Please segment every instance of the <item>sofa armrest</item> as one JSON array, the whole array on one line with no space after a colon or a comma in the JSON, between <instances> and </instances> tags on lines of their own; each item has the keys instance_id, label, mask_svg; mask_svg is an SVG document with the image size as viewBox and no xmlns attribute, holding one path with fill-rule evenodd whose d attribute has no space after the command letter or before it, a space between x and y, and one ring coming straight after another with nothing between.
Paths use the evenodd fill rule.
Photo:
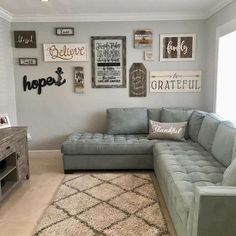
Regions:
<instances>
[{"instance_id":1,"label":"sofa armrest","mask_svg":"<svg viewBox=\"0 0 236 236\"><path fill-rule=\"evenodd\" d=\"M224 186L205 186L203 187L196 187L194 204L193 209L193 227L192 236L220 236L224 235L231 236L236 236L236 187Z\"/></svg>"}]
</instances>

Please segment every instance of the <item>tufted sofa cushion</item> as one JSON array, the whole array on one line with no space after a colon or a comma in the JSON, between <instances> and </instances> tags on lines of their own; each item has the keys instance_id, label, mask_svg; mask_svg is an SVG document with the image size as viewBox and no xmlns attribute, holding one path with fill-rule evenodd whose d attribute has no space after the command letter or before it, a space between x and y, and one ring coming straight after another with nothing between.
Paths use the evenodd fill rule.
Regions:
<instances>
[{"instance_id":1,"label":"tufted sofa cushion","mask_svg":"<svg viewBox=\"0 0 236 236\"><path fill-rule=\"evenodd\" d=\"M75 155L84 154L143 154L152 154L152 149L153 145L157 142L157 140L148 140L147 135L143 134L139 135L113 135L98 133L74 133L68 137L62 146L62 152L65 154Z\"/></svg>"},{"instance_id":2,"label":"tufted sofa cushion","mask_svg":"<svg viewBox=\"0 0 236 236\"><path fill-rule=\"evenodd\" d=\"M180 215L183 222L187 221L188 214L194 195L194 190L195 186L208 186L217 185L221 184L225 167L219 162L210 154L205 150L197 143L192 142L188 142L182 143L176 142L174 143L166 142L164 143L159 143L155 144L154 149L154 159L157 158L157 162L159 166L158 169L161 173L160 174L169 192L168 194L171 199L172 203L176 208L176 210Z\"/></svg>"}]
</instances>

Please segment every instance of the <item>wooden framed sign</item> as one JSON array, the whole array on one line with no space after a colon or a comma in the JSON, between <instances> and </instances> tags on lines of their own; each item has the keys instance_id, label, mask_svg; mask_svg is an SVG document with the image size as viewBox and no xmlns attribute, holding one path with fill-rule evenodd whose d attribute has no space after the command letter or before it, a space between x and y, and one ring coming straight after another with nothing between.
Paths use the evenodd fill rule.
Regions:
<instances>
[{"instance_id":1,"label":"wooden framed sign","mask_svg":"<svg viewBox=\"0 0 236 236\"><path fill-rule=\"evenodd\" d=\"M108 36L106 37L91 37L92 62L92 88L126 88L126 36Z\"/></svg>"},{"instance_id":2,"label":"wooden framed sign","mask_svg":"<svg viewBox=\"0 0 236 236\"><path fill-rule=\"evenodd\" d=\"M37 58L19 58L19 65L30 66L37 66Z\"/></svg>"},{"instance_id":3,"label":"wooden framed sign","mask_svg":"<svg viewBox=\"0 0 236 236\"><path fill-rule=\"evenodd\" d=\"M150 92L181 92L201 92L201 71L151 71L150 74Z\"/></svg>"},{"instance_id":4,"label":"wooden framed sign","mask_svg":"<svg viewBox=\"0 0 236 236\"><path fill-rule=\"evenodd\" d=\"M138 29L140 30L135 30L134 33L134 48L151 48L152 46L152 40L153 34L152 30L148 29Z\"/></svg>"},{"instance_id":5,"label":"wooden framed sign","mask_svg":"<svg viewBox=\"0 0 236 236\"><path fill-rule=\"evenodd\" d=\"M36 48L36 32L34 31L14 31L14 34L15 48Z\"/></svg>"},{"instance_id":6,"label":"wooden framed sign","mask_svg":"<svg viewBox=\"0 0 236 236\"><path fill-rule=\"evenodd\" d=\"M147 78L147 72L145 66L144 67L143 63L133 63L130 69L129 74L129 96L132 97L146 97L147 91L147 81L146 76Z\"/></svg>"},{"instance_id":7,"label":"wooden framed sign","mask_svg":"<svg viewBox=\"0 0 236 236\"><path fill-rule=\"evenodd\" d=\"M195 59L196 36L196 34L162 34L164 35L160 35L160 61L194 61Z\"/></svg>"},{"instance_id":8,"label":"wooden framed sign","mask_svg":"<svg viewBox=\"0 0 236 236\"><path fill-rule=\"evenodd\" d=\"M49 44L43 44L44 56L44 61L54 62L61 61L88 61L88 45L85 43L72 44L68 43L60 44L53 43Z\"/></svg>"},{"instance_id":9,"label":"wooden framed sign","mask_svg":"<svg viewBox=\"0 0 236 236\"><path fill-rule=\"evenodd\" d=\"M82 67L75 67L74 70L74 92L78 94L83 94L84 92L84 68Z\"/></svg>"},{"instance_id":10,"label":"wooden framed sign","mask_svg":"<svg viewBox=\"0 0 236 236\"><path fill-rule=\"evenodd\" d=\"M74 34L74 28L72 27L68 27L64 28L60 27L61 28L56 28L56 35L61 36L73 36Z\"/></svg>"}]
</instances>

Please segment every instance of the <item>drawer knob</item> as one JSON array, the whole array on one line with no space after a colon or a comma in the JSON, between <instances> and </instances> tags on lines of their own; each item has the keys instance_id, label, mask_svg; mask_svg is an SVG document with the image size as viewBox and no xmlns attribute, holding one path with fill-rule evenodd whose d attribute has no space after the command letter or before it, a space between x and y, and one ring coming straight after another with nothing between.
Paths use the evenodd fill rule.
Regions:
<instances>
[{"instance_id":1,"label":"drawer knob","mask_svg":"<svg viewBox=\"0 0 236 236\"><path fill-rule=\"evenodd\" d=\"M10 146L7 146L6 148L7 150L10 149Z\"/></svg>"}]
</instances>

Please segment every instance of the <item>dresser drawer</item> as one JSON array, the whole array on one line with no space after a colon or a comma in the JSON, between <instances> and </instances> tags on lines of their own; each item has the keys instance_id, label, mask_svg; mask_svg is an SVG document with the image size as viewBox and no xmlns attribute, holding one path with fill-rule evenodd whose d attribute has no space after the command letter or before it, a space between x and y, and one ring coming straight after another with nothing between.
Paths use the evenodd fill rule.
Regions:
<instances>
[{"instance_id":1,"label":"dresser drawer","mask_svg":"<svg viewBox=\"0 0 236 236\"><path fill-rule=\"evenodd\" d=\"M0 147L0 160L6 157L10 154L14 152L15 152L15 146L9 143L10 142L4 142L6 143L2 143Z\"/></svg>"}]
</instances>

